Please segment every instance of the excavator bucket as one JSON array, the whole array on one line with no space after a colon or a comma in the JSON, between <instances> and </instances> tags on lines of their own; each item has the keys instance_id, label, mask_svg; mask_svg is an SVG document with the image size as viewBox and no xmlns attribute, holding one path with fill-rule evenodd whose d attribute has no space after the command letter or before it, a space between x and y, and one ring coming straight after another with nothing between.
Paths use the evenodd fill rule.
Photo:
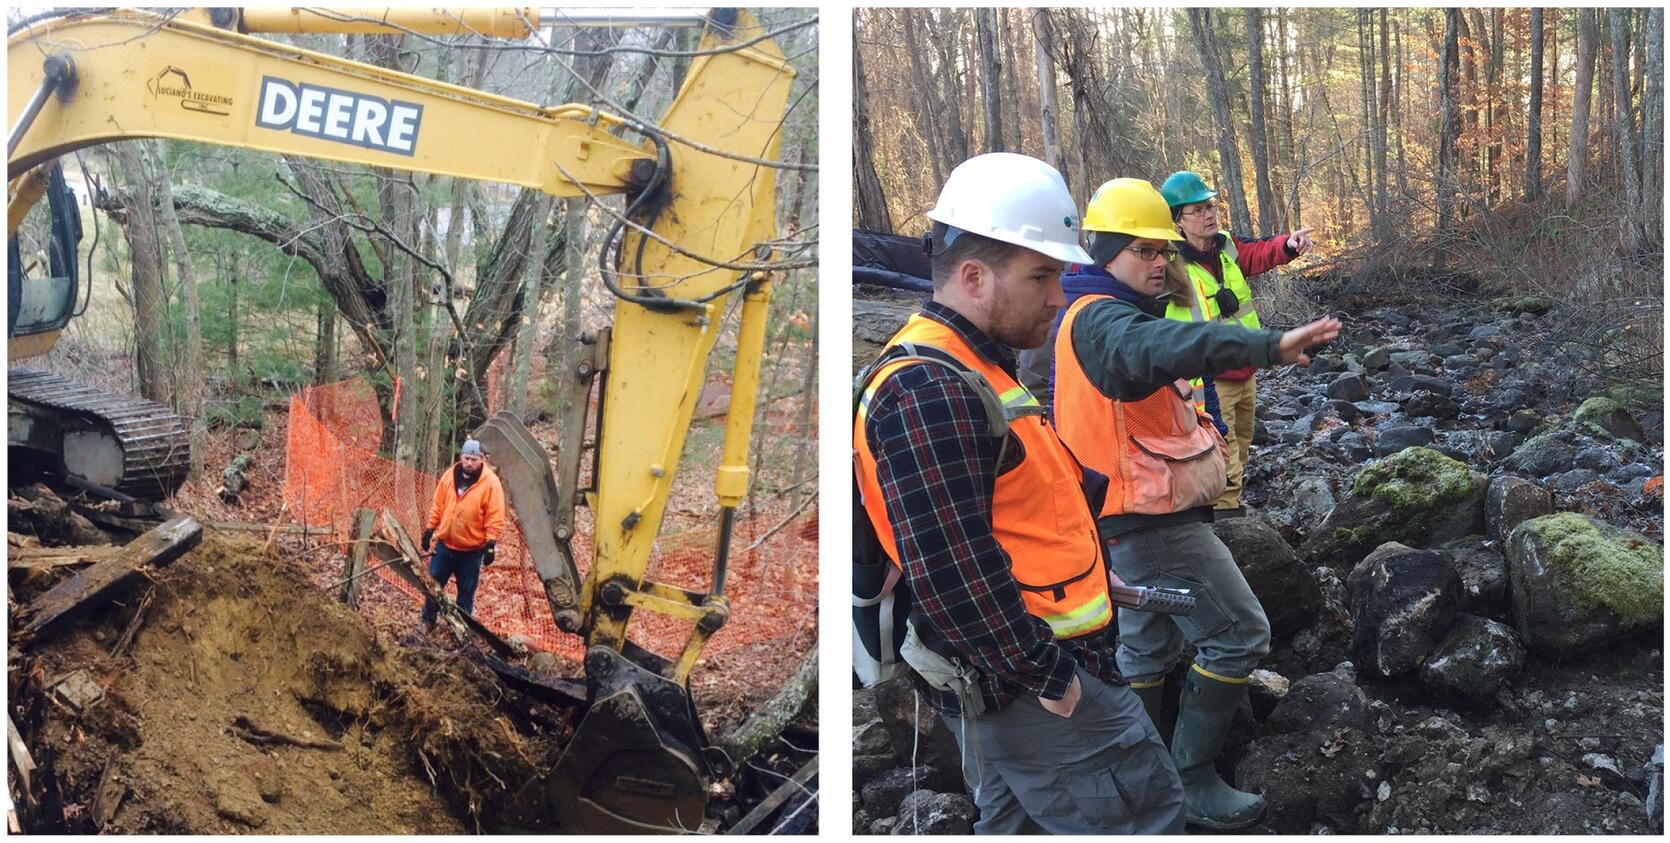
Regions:
<instances>
[{"instance_id":1,"label":"excavator bucket","mask_svg":"<svg viewBox=\"0 0 1670 843\"><path fill-rule=\"evenodd\" d=\"M501 831L577 834L619 834L686 833L696 831L703 821L707 799L706 782L730 774L730 763L721 750L708 746L688 690L637 661L660 659L635 647L631 657L606 647L593 647L586 658L589 706L574 736L551 773L525 786L503 818Z\"/></svg>"}]
</instances>

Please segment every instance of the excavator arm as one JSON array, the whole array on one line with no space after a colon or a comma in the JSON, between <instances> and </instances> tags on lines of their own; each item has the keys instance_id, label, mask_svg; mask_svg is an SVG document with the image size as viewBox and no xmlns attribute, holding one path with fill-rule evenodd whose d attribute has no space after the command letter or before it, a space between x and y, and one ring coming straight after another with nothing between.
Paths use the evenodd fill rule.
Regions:
<instances>
[{"instance_id":1,"label":"excavator arm","mask_svg":"<svg viewBox=\"0 0 1670 843\"><path fill-rule=\"evenodd\" d=\"M688 677L705 643L730 614L722 589L731 522L748 485L747 455L771 284L776 159L793 71L750 14L731 9L713 12L674 103L654 125L581 105L541 106L263 40L245 32L471 32L517 38L537 24L533 10L214 10L167 15L135 10L73 12L15 29L8 47L10 232L42 176L28 176L75 149L124 139L160 137L527 186L560 197L626 195L626 211L612 212L598 266L616 300L613 327L589 338L576 370L559 374L579 405L566 420L557 474L518 420L501 414L479 432L506 483L559 627L585 636L589 709L563 756L543 780L526 783L501 818L506 827L577 832L693 831L702 820L709 780L728 774L729 760L707 744L688 691ZM720 529L713 580L705 591L647 581L653 548L728 301L743 301L724 451L715 481ZM675 658L651 654L629 641L628 626L636 609L693 620L689 642ZM585 503L594 513L594 557L582 580L571 551L575 506ZM592 486L578 486L587 428L594 429ZM588 417L588 395L600 381L598 418Z\"/></svg>"}]
</instances>

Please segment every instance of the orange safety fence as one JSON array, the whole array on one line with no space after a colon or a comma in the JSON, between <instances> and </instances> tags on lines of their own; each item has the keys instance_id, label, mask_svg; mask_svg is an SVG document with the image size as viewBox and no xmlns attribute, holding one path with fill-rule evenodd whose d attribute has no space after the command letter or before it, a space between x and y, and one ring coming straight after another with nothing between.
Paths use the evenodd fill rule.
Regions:
<instances>
[{"instance_id":1,"label":"orange safety fence","mask_svg":"<svg viewBox=\"0 0 1670 843\"><path fill-rule=\"evenodd\" d=\"M381 420L376 395L367 380L357 379L306 389L292 396L288 424L284 499L292 519L311 527L328 526L338 541L347 542L355 509L390 510L412 537L420 535L438 477L380 456ZM784 524L791 514L787 501L777 501L736 522L725 592L731 601L731 619L710 641L705 653L710 656L740 649L815 638L817 594L817 520L814 506ZM583 640L557 630L514 512L498 543L497 564L483 570L475 601L475 615L500 636L519 636L531 646L574 658L583 655ZM652 580L703 592L710 586L717 531L717 516L712 526L659 537L648 575ZM636 612L628 637L655 653L675 657L682 649L692 624L645 612ZM375 573L414 601L413 624L423 594L385 568ZM590 536L582 532L571 543L583 576L591 561ZM337 560L321 559L320 565L339 565Z\"/></svg>"}]
</instances>

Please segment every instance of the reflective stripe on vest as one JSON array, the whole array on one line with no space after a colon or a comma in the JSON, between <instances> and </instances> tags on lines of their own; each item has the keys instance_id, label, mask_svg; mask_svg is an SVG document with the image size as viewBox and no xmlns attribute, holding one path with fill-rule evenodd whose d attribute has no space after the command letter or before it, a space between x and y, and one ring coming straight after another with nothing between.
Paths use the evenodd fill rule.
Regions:
<instances>
[{"instance_id":1,"label":"reflective stripe on vest","mask_svg":"<svg viewBox=\"0 0 1670 843\"><path fill-rule=\"evenodd\" d=\"M1082 471L1070 452L1061 444L1039 401L999 366L984 359L953 330L918 313L888 342L888 348L910 342L944 351L985 378L1001 400L1011 421L1009 432L1022 445L1022 461L995 478L991 515L993 536L1007 555L1027 612L1047 622L1056 638L1076 637L1103 629L1113 618L1101 542L1082 490ZM862 504L888 557L897 565L900 561L896 535L888 518L874 458L864 433L871 397L882 382L905 366L922 362L908 359L882 366L864 389L852 434L855 472Z\"/></svg>"},{"instance_id":2,"label":"reflective stripe on vest","mask_svg":"<svg viewBox=\"0 0 1670 843\"><path fill-rule=\"evenodd\" d=\"M1073 323L1085 307L1111 296L1089 295L1078 298L1067 310L1057 335L1055 351L1055 414L1061 438L1086 467L1106 475L1111 482L1100 516L1133 514L1164 515L1212 504L1227 484L1228 453L1223 439L1209 419L1192 405L1190 386L1183 380L1176 381L1134 402L1115 401L1102 394L1086 375L1071 342Z\"/></svg>"}]
</instances>

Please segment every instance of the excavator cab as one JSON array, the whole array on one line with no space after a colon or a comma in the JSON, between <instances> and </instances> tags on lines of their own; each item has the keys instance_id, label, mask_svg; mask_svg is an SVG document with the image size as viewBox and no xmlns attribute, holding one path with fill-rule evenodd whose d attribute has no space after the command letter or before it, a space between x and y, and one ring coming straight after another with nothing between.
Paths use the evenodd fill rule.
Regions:
<instances>
[{"instance_id":1,"label":"excavator cab","mask_svg":"<svg viewBox=\"0 0 1670 843\"><path fill-rule=\"evenodd\" d=\"M75 194L67 184L60 164L53 164L47 177L45 204L37 204L8 244L8 338L33 335L63 329L74 312L79 290L77 254L82 235L82 224Z\"/></svg>"}]
</instances>

